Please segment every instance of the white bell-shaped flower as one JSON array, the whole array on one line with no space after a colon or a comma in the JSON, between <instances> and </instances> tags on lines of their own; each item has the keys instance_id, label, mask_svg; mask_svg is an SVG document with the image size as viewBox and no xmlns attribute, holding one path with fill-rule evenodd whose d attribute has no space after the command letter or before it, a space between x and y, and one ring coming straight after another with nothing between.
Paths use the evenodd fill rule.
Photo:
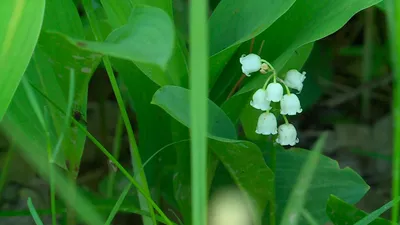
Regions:
<instances>
[{"instance_id":1,"label":"white bell-shaped flower","mask_svg":"<svg viewBox=\"0 0 400 225\"><path fill-rule=\"evenodd\" d=\"M259 116L256 131L257 134L269 135L270 134L277 134L277 121L275 116L273 113L265 112Z\"/></svg>"},{"instance_id":2,"label":"white bell-shaped flower","mask_svg":"<svg viewBox=\"0 0 400 225\"><path fill-rule=\"evenodd\" d=\"M276 142L283 146L288 145L294 146L295 144L299 142L299 140L297 137L297 132L295 128L292 124L283 124L279 126L278 131L278 136L276 140Z\"/></svg>"},{"instance_id":3,"label":"white bell-shaped flower","mask_svg":"<svg viewBox=\"0 0 400 225\"><path fill-rule=\"evenodd\" d=\"M250 105L255 108L258 109L265 111L271 109L270 105L270 101L266 100L266 90L262 89L258 89L254 94L252 100L251 102L250 100Z\"/></svg>"},{"instance_id":4,"label":"white bell-shaped flower","mask_svg":"<svg viewBox=\"0 0 400 225\"><path fill-rule=\"evenodd\" d=\"M277 83L269 83L266 90L266 98L268 101L277 102L281 101L283 94L283 88L281 84Z\"/></svg>"},{"instance_id":5,"label":"white bell-shaped flower","mask_svg":"<svg viewBox=\"0 0 400 225\"><path fill-rule=\"evenodd\" d=\"M300 93L303 87L303 81L305 80L306 76L306 72L304 72L300 73L300 72L294 69L290 70L286 73L286 75L284 82L290 88L296 89Z\"/></svg>"},{"instance_id":6,"label":"white bell-shaped flower","mask_svg":"<svg viewBox=\"0 0 400 225\"><path fill-rule=\"evenodd\" d=\"M284 115L296 115L296 113L301 113L302 111L302 110L299 99L298 98L295 94L285 94L282 99L280 103L281 109L281 114Z\"/></svg>"},{"instance_id":7,"label":"white bell-shaped flower","mask_svg":"<svg viewBox=\"0 0 400 225\"><path fill-rule=\"evenodd\" d=\"M250 76L250 73L256 72L260 70L262 62L260 56L252 53L247 55L242 55L240 58L240 62L242 65L242 71L246 76Z\"/></svg>"}]
</instances>

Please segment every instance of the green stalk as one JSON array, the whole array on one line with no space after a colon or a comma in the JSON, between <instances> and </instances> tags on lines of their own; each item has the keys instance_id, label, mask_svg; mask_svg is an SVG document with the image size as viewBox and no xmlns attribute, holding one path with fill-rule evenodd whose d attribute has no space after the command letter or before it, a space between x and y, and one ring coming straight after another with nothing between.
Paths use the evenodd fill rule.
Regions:
<instances>
[{"instance_id":1,"label":"green stalk","mask_svg":"<svg viewBox=\"0 0 400 225\"><path fill-rule=\"evenodd\" d=\"M372 73L373 55L373 51L374 45L373 41L374 27L374 7L369 7L371 8L366 9L364 13L365 17L364 40L363 68L363 83L366 83L370 81ZM362 95L362 116L364 120L368 121L370 118L370 90L366 88Z\"/></svg>"},{"instance_id":2,"label":"green stalk","mask_svg":"<svg viewBox=\"0 0 400 225\"><path fill-rule=\"evenodd\" d=\"M107 56L103 56L103 61L114 93L121 113L121 115L127 131L130 145L132 167L133 167L135 172L142 167L142 163L138 147L137 146L134 134L122 96L109 59ZM98 22L92 9L90 0L85 0L81 2L83 2L84 8L88 18L91 28L96 40L100 41L104 41L104 36L103 38L99 27ZM156 222L154 210L151 206L151 203L147 201L140 193L138 193L139 197L140 205L141 209L145 211L148 210L150 213L152 218L152 224L156 225ZM146 178L144 171L139 172L140 176L137 182L143 187L146 194L150 196L150 193ZM143 221L145 225L151 224L148 218L143 217Z\"/></svg>"},{"instance_id":3,"label":"green stalk","mask_svg":"<svg viewBox=\"0 0 400 225\"><path fill-rule=\"evenodd\" d=\"M192 204L192 225L203 225L207 224L207 139L208 117L208 77L209 67L208 25L207 17L208 5L208 0L192 0L190 6L189 30L190 34L190 69L191 73L190 78L190 95L191 139L191 184L192 190L191 194Z\"/></svg>"},{"instance_id":4,"label":"green stalk","mask_svg":"<svg viewBox=\"0 0 400 225\"><path fill-rule=\"evenodd\" d=\"M113 146L113 150L112 155L118 160L120 153L120 147L122 138L123 130L123 121L121 115L118 119L116 127L116 132L114 138ZM107 185L107 196L110 197L113 195L115 179L115 172L111 170L109 172L109 177Z\"/></svg>"},{"instance_id":5,"label":"green stalk","mask_svg":"<svg viewBox=\"0 0 400 225\"><path fill-rule=\"evenodd\" d=\"M36 225L43 225L43 223L38 214L34 206L30 197L29 197L27 201L27 204L30 212L34 220Z\"/></svg>"},{"instance_id":6,"label":"green stalk","mask_svg":"<svg viewBox=\"0 0 400 225\"><path fill-rule=\"evenodd\" d=\"M389 36L390 47L391 51L391 57L392 69L394 77L393 88L393 121L394 125L393 140L393 150L392 179L392 198L395 199L400 193L400 125L400 89L399 85L400 79L400 43L398 39L400 38L400 2L396 0L385 0L386 12ZM399 218L399 203L397 202L393 204L392 213L392 223L397 225Z\"/></svg>"}]
</instances>

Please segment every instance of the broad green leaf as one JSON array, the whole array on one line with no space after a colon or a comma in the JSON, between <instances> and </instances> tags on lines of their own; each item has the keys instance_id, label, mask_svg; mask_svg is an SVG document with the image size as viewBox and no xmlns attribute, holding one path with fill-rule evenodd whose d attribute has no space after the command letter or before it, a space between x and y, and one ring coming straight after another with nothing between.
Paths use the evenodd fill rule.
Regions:
<instances>
[{"instance_id":1,"label":"broad green leaf","mask_svg":"<svg viewBox=\"0 0 400 225\"><path fill-rule=\"evenodd\" d=\"M333 224L338 225L353 225L369 214L357 208L353 205L349 204L333 195L332 194L329 198L326 208L326 212L329 217L333 223ZM390 221L381 218L377 218L368 224L372 225L391 225Z\"/></svg>"},{"instance_id":2,"label":"broad green leaf","mask_svg":"<svg viewBox=\"0 0 400 225\"><path fill-rule=\"evenodd\" d=\"M189 90L181 87L175 86L164 86L155 93L153 97L152 103L162 108L175 119L184 125L190 128L189 108L190 110L189 94ZM208 106L209 110L208 114L209 122L208 133L210 137L219 137L232 139L236 139L237 134L236 134L234 126L232 123L222 110L210 100L209 101Z\"/></svg>"},{"instance_id":3,"label":"broad green leaf","mask_svg":"<svg viewBox=\"0 0 400 225\"><path fill-rule=\"evenodd\" d=\"M173 24L168 15L160 9L152 7L138 6L133 9L133 10L127 24L113 31L107 38L105 42L97 42L78 40L69 38L68 40L78 46L84 49L103 54L144 64L153 64L157 66L162 70L166 67L173 50L174 33L173 32ZM149 77L159 84L166 84L167 80L171 78L158 77L156 73Z\"/></svg>"},{"instance_id":4,"label":"broad green leaf","mask_svg":"<svg viewBox=\"0 0 400 225\"><path fill-rule=\"evenodd\" d=\"M164 71L153 65L145 64L136 62L136 65L149 77L159 85L170 84L186 87L187 85L187 79L188 71L187 60L185 56L186 49L179 39L177 33L173 45L173 49L169 60L165 70ZM102 0L103 5L107 15L114 28L118 28L126 24L129 18L131 7L128 0L123 0L121 5L119 1L117 5L114 1L106 0ZM172 4L171 0L142 0L138 1L134 1L135 5L144 3L144 4L157 7L167 12L170 18L173 19L172 10Z\"/></svg>"},{"instance_id":5,"label":"broad green leaf","mask_svg":"<svg viewBox=\"0 0 400 225\"><path fill-rule=\"evenodd\" d=\"M211 56L210 75L210 85L212 86L215 82L219 74L240 44L260 34L284 14L295 1L293 0L276 1L272 0L261 1L255 0L246 1L236 0L222 0L216 8L210 18L210 52Z\"/></svg>"},{"instance_id":6,"label":"broad green leaf","mask_svg":"<svg viewBox=\"0 0 400 225\"><path fill-rule=\"evenodd\" d=\"M43 20L45 5L45 1L43 0L36 1L22 0L4 0L0 2L0 83L2 87L0 91L0 121L1 121L6 111L22 77L28 65L30 59L32 55L38 39Z\"/></svg>"},{"instance_id":7,"label":"broad green leaf","mask_svg":"<svg viewBox=\"0 0 400 225\"><path fill-rule=\"evenodd\" d=\"M320 159L317 165L315 173L307 193L310 197L306 199L304 207L313 217L317 219L318 224L324 224L328 219L325 211L326 205L330 195L335 195L352 204L358 202L370 188L358 174L348 167L341 169L336 161L324 156L320 156ZM289 196L293 189L294 185L300 174L300 170L306 161L311 152L307 150L295 148L289 150L285 150L278 146L274 146L277 148L276 169L276 184L277 221L280 221L283 214L283 210L286 206ZM271 144L266 145L264 144L262 148L266 157L266 161L269 162ZM309 224L301 217L299 224L304 225Z\"/></svg>"}]
</instances>

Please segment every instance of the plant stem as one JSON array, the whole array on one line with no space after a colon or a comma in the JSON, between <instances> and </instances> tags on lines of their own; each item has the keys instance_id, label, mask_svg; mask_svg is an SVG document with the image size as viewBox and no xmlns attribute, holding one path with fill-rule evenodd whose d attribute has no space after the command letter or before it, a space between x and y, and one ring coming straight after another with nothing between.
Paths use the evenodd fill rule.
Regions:
<instances>
[{"instance_id":1,"label":"plant stem","mask_svg":"<svg viewBox=\"0 0 400 225\"><path fill-rule=\"evenodd\" d=\"M103 58L103 62L107 72L112 88L118 104L125 127L127 131L130 145L132 167L134 168L134 171L138 171L142 167L142 163L138 147L137 146L135 137L123 99L109 59L106 55ZM104 41L104 39L99 28L99 25L92 8L90 0L83 0L83 5L96 40L100 41ZM148 210L152 216L152 224L156 225L155 213L153 207L151 207L151 203L144 198L142 194L138 193L139 200L140 204L142 210ZM138 182L143 188L147 195L151 196L144 171L139 172L140 176ZM148 218L143 217L143 221L145 225L151 224Z\"/></svg>"},{"instance_id":2,"label":"plant stem","mask_svg":"<svg viewBox=\"0 0 400 225\"><path fill-rule=\"evenodd\" d=\"M373 55L373 51L374 45L373 41L374 27L374 7L369 7L371 8L366 9L364 14L365 16L364 40L364 44L363 65L363 83L367 83L371 78L372 73ZM370 90L366 89L363 93L362 98L362 117L365 121L369 121L370 117Z\"/></svg>"},{"instance_id":3,"label":"plant stem","mask_svg":"<svg viewBox=\"0 0 400 225\"><path fill-rule=\"evenodd\" d=\"M393 86L393 111L392 109L393 117L394 128L393 135L393 153L392 176L392 198L394 199L398 197L400 193L400 88L399 84L400 80L400 41L398 40L400 37L400 2L393 0L385 0L386 12L389 36L389 40L391 52L391 60L394 79ZM393 205L392 212L392 223L397 225L399 218L399 203L397 202Z\"/></svg>"},{"instance_id":4,"label":"plant stem","mask_svg":"<svg viewBox=\"0 0 400 225\"><path fill-rule=\"evenodd\" d=\"M123 121L121 116L119 116L118 119L117 123L116 128L113 145L113 150L112 155L118 160L120 153L120 147L122 138L123 130ZM111 168L109 172L109 177L107 185L107 195L108 197L112 197L114 190L115 177L115 173Z\"/></svg>"},{"instance_id":5,"label":"plant stem","mask_svg":"<svg viewBox=\"0 0 400 225\"><path fill-rule=\"evenodd\" d=\"M189 30L191 47L190 56L190 69L191 73L190 80L190 97L191 143L191 181L192 219L192 225L203 225L207 224L207 187L208 183L207 176L207 138L208 116L208 69L209 65L208 26L208 18L207 14L208 8L208 0L192 0L190 5Z\"/></svg>"}]
</instances>

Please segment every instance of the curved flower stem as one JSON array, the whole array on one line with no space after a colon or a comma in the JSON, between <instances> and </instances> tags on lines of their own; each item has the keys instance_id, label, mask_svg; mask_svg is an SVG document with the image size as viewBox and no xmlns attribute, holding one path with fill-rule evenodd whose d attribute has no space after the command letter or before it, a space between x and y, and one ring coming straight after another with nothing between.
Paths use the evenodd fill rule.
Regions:
<instances>
[{"instance_id":1,"label":"curved flower stem","mask_svg":"<svg viewBox=\"0 0 400 225\"><path fill-rule=\"evenodd\" d=\"M276 79L283 84L285 88L288 95L292 94L291 93L290 90L283 80L279 78Z\"/></svg>"},{"instance_id":2,"label":"curved flower stem","mask_svg":"<svg viewBox=\"0 0 400 225\"><path fill-rule=\"evenodd\" d=\"M269 76L264 84L262 89L264 89L265 90L267 85L272 77L275 77L275 73Z\"/></svg>"},{"instance_id":3,"label":"curved flower stem","mask_svg":"<svg viewBox=\"0 0 400 225\"><path fill-rule=\"evenodd\" d=\"M282 115L284 119L285 123L285 124L289 124L287 117L284 115Z\"/></svg>"}]
</instances>

